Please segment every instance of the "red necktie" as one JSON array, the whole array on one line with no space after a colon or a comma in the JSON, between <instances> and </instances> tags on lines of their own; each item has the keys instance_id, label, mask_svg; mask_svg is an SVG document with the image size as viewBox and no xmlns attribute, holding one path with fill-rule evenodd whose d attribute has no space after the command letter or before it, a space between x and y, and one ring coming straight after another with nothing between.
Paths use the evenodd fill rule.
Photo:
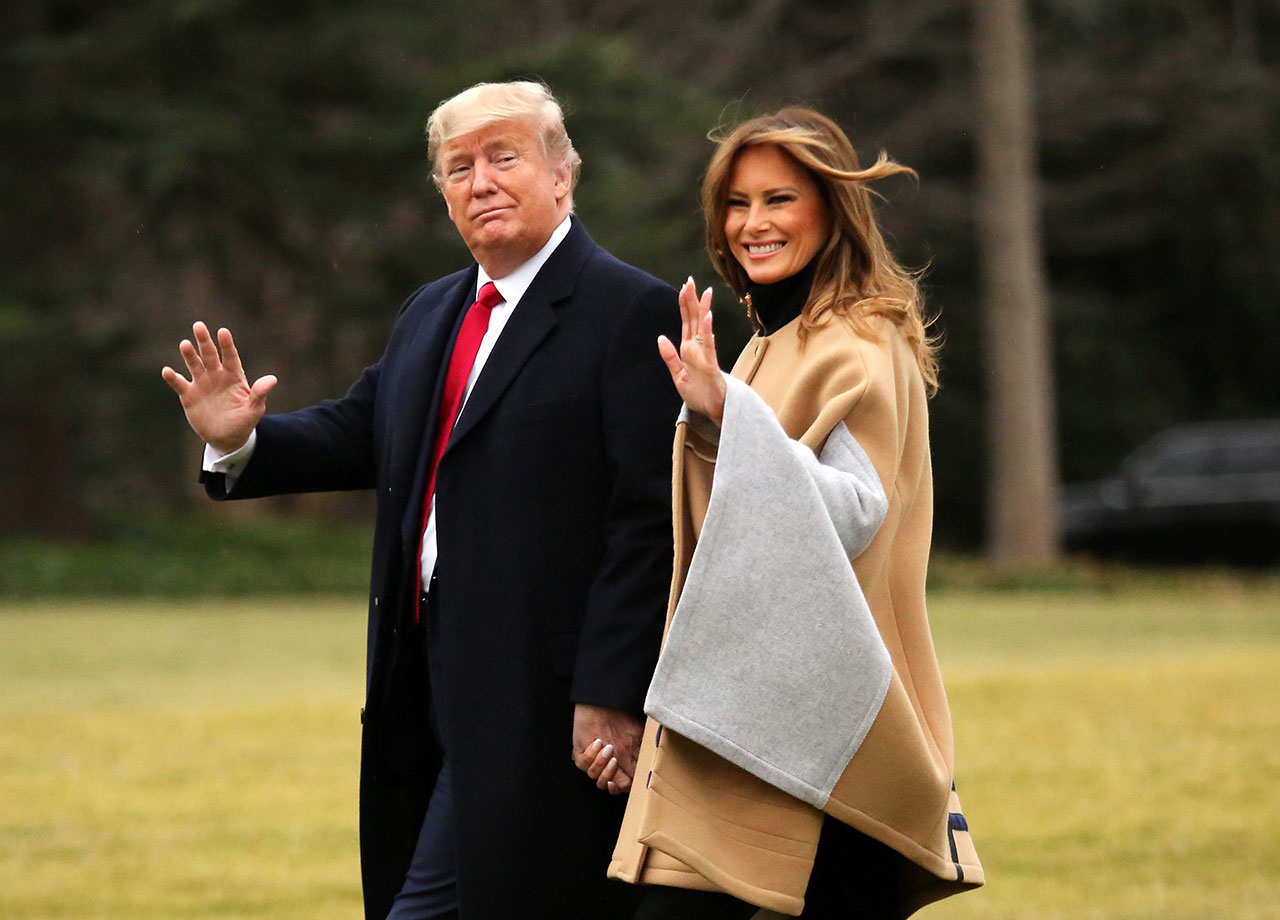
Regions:
<instances>
[{"instance_id":1,"label":"red necktie","mask_svg":"<svg viewBox=\"0 0 1280 920\"><path fill-rule=\"evenodd\" d=\"M437 422L437 429L430 466L425 502L428 509L434 492L437 468L457 418L466 387L479 347L488 327L492 308L504 301L493 282L488 282L480 290L477 299L464 318L454 346L445 378Z\"/></svg>"},{"instance_id":2,"label":"red necktie","mask_svg":"<svg viewBox=\"0 0 1280 920\"><path fill-rule=\"evenodd\" d=\"M463 321L456 339L445 378L437 420L437 427L428 474L428 482L424 500L423 527L424 531L434 495L437 469L448 442L462 403L466 387L479 347L488 327L492 308L504 301L493 282L488 282L480 289L477 300L469 309ZM419 556L419 579L421 576L420 549ZM415 621L420 617L420 611L415 611Z\"/></svg>"}]
</instances>

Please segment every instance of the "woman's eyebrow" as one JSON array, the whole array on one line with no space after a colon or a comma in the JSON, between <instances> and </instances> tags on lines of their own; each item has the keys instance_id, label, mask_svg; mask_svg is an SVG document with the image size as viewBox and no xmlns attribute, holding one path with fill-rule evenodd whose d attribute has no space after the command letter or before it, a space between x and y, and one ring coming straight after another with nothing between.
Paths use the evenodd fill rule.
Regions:
<instances>
[{"instance_id":1,"label":"woman's eyebrow","mask_svg":"<svg viewBox=\"0 0 1280 920\"><path fill-rule=\"evenodd\" d=\"M782 192L798 193L798 188L790 186L781 186L772 188L765 189L760 192L761 195L767 196ZM727 193L730 196L734 196L749 197L748 193L739 189L734 188L730 188Z\"/></svg>"}]
</instances>

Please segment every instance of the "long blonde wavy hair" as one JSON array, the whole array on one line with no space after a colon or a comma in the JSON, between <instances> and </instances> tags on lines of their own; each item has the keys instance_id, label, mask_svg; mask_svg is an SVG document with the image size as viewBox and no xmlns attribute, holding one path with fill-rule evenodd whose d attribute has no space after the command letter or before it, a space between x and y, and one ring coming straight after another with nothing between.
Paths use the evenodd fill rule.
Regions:
<instances>
[{"instance_id":1,"label":"long blonde wavy hair","mask_svg":"<svg viewBox=\"0 0 1280 920\"><path fill-rule=\"evenodd\" d=\"M868 183L901 174L917 177L915 171L889 158L882 150L873 166L862 169L850 140L834 121L807 107L787 107L775 113L750 119L725 134L714 132L708 137L717 143L701 189L707 251L714 267L741 299L747 294L748 275L732 254L725 232L730 187L737 158L746 147L774 144L811 174L830 210L832 233L819 252L812 289L802 312L800 338L835 315L846 317L862 335L875 339L870 316L885 316L899 326L911 346L929 393L936 392L938 384L937 340L929 334L918 283L920 273L902 267L889 250L877 225Z\"/></svg>"}]
</instances>

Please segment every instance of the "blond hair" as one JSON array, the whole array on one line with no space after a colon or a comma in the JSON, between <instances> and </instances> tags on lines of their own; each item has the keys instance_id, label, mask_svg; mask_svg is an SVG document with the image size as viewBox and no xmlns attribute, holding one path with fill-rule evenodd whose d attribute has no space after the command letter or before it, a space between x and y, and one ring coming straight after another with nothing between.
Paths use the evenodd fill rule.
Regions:
<instances>
[{"instance_id":1,"label":"blond hair","mask_svg":"<svg viewBox=\"0 0 1280 920\"><path fill-rule=\"evenodd\" d=\"M834 121L807 107L791 107L744 122L726 134L713 133L708 137L718 143L701 188L707 251L715 269L741 298L746 295L749 278L731 251L725 232L729 192L738 155L749 146L774 145L800 165L814 180L830 212L831 234L819 251L812 288L802 312L801 337L833 316L845 316L860 333L874 339L876 335L869 318L884 315L900 327L912 348L924 382L931 393L938 388L937 340L929 334L918 283L919 273L901 267L887 247L876 220L867 183L897 175L917 176L915 171L890 159L882 150L873 166L862 169L850 140Z\"/></svg>"},{"instance_id":2,"label":"blond hair","mask_svg":"<svg viewBox=\"0 0 1280 920\"><path fill-rule=\"evenodd\" d=\"M571 190L576 185L581 165L581 159L566 132L562 108L545 84L532 81L510 81L501 83L478 83L440 103L429 117L426 127L428 154L432 167L433 178L439 186L441 179L439 157L444 144L453 139L501 121L522 121L531 126L540 137L546 162L552 167L567 165L571 171Z\"/></svg>"}]
</instances>

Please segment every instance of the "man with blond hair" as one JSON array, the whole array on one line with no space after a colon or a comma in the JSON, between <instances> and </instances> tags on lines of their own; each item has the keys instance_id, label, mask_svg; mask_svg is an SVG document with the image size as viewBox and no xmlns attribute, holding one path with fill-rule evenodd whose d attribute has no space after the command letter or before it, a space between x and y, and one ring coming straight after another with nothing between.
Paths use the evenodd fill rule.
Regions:
<instances>
[{"instance_id":1,"label":"man with blond hair","mask_svg":"<svg viewBox=\"0 0 1280 920\"><path fill-rule=\"evenodd\" d=\"M372 920L629 917L639 891L604 878L639 744L643 699L660 641L671 563L669 443L679 402L653 344L660 333L673 338L680 318L673 289L597 247L571 210L579 162L555 100L541 83L476 84L438 106L428 122L428 152L448 213L477 263L422 287L403 304L381 359L366 369L343 397L279 416L264 413L272 375L249 384L230 332L196 323L180 350L191 379L165 367L163 378L178 393L191 426L207 444L203 480L214 499L324 490L375 488L378 502L371 575L361 786L361 846L366 917Z\"/></svg>"}]
</instances>

